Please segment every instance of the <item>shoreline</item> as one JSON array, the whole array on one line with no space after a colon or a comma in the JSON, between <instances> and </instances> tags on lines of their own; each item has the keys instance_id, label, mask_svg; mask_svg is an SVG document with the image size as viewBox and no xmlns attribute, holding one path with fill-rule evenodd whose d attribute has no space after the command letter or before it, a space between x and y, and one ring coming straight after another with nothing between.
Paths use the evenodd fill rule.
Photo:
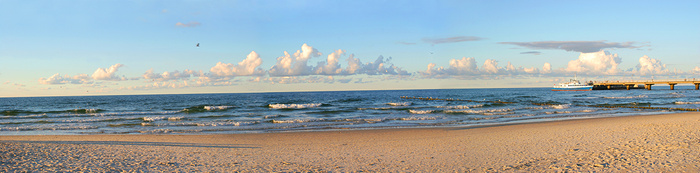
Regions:
<instances>
[{"instance_id":1,"label":"shoreline","mask_svg":"<svg viewBox=\"0 0 700 173\"><path fill-rule=\"evenodd\" d=\"M233 171L257 172L268 171L338 171L342 172L373 171L391 172L436 171L514 172L521 171L615 171L700 171L700 160L695 157L700 154L700 113L696 112L595 118L462 127L447 127L375 129L229 134L113 134L0 136L0 167L0 171L119 171L123 170L202 171L228 172Z\"/></svg>"}]
</instances>

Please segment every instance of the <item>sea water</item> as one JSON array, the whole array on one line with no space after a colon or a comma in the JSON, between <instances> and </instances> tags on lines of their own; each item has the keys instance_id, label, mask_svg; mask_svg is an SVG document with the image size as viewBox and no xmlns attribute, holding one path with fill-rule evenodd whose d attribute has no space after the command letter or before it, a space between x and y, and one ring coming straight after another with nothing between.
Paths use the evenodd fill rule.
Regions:
<instances>
[{"instance_id":1,"label":"sea water","mask_svg":"<svg viewBox=\"0 0 700 173\"><path fill-rule=\"evenodd\" d=\"M223 133L256 133L302 131L428 127L469 126L549 121L569 119L675 113L679 110L619 108L623 106L700 109L700 91L694 90L694 86L677 86L674 91L659 85L652 90L612 90L590 91L553 91L549 88L450 89L422 90L300 92L213 94L142 95L0 98L0 135L107 134L200 134ZM404 97L438 98L434 99L408 99Z\"/></svg>"}]
</instances>

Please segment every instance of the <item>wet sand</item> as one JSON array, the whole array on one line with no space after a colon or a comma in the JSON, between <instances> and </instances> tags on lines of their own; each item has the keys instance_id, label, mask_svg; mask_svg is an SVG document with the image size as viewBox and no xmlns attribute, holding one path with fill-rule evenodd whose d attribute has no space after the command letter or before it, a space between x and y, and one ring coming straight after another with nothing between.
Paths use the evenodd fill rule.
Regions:
<instances>
[{"instance_id":1,"label":"wet sand","mask_svg":"<svg viewBox=\"0 0 700 173\"><path fill-rule=\"evenodd\" d=\"M368 171L377 172L465 172L553 172L576 171L619 172L700 172L700 113L673 114L586 119L473 128L428 128L278 133L256 134L196 135L83 135L57 136L0 136L0 172L53 172L57 171L134 172L142 171L157 172L271 172L317 172L321 171L348 172Z\"/></svg>"}]
</instances>

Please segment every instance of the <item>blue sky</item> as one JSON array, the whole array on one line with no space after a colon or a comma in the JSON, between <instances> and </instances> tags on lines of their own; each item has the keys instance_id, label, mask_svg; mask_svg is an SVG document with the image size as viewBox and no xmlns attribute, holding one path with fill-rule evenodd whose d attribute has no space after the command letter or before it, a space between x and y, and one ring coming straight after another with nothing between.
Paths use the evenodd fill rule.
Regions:
<instances>
[{"instance_id":1,"label":"blue sky","mask_svg":"<svg viewBox=\"0 0 700 173\"><path fill-rule=\"evenodd\" d=\"M249 92L454 88L515 87L546 87L575 75L587 80L622 79L668 79L700 77L700 2L696 1L465 1L30 1L0 0L0 96L30 96Z\"/></svg>"}]
</instances>

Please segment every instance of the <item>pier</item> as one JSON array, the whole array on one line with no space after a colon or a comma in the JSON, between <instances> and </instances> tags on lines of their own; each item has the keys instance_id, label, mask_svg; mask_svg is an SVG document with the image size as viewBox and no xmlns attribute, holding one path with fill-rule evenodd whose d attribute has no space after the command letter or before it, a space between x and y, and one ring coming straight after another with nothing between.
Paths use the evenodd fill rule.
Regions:
<instances>
[{"instance_id":1,"label":"pier","mask_svg":"<svg viewBox=\"0 0 700 173\"><path fill-rule=\"evenodd\" d=\"M664 85L670 85L670 90L674 90L674 86L678 84L695 84L695 90L700 90L700 80L696 79L682 79L680 80L658 80L636 81L593 81L592 83L595 89L601 90L610 89L625 89L627 90L640 88L638 87L643 84L644 89L651 90L651 86L659 84Z\"/></svg>"}]
</instances>

